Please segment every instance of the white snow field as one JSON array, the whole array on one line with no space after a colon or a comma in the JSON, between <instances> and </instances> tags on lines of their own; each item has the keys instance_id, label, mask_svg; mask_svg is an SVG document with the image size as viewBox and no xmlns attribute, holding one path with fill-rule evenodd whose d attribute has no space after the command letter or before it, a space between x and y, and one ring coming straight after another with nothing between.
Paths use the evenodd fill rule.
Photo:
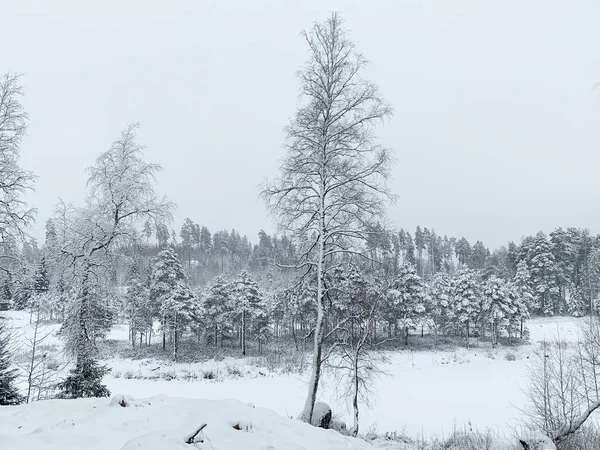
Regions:
<instances>
[{"instance_id":1,"label":"white snow field","mask_svg":"<svg viewBox=\"0 0 600 450\"><path fill-rule=\"evenodd\" d=\"M143 400L126 398L129 406L123 407L119 404L120 395L112 399L50 400L17 407L0 408L0 448L4 450L57 450L74 449L97 450L135 450L188 450L196 448L211 450L264 450L269 449L280 450L322 449L339 450L365 450L374 448L361 440L344 436L332 430L319 429L295 420L283 417L268 409L252 407L235 400L216 401L158 396ZM185 443L203 423L207 426L195 437L196 443L192 444Z\"/></svg>"},{"instance_id":2,"label":"white snow field","mask_svg":"<svg viewBox=\"0 0 600 450\"><path fill-rule=\"evenodd\" d=\"M108 408L109 399L70 401L43 401L24 406L0 409L0 449L72 448L63 446L51 447L53 442L61 442L60 435L72 430L74 441L81 438L81 448L120 448L128 441L147 433L156 432L144 445L124 447L150 449L191 448L182 441L184 435L203 422L212 423L206 429L208 448L256 448L250 446L223 447L218 445L243 436L254 436L265 445L257 448L360 448L361 443L349 444L347 440L328 431L310 429L285 417L296 416L304 403L306 376L278 374L250 364L251 360L227 358L223 361L192 364L176 364L153 360L105 360L114 372L104 379L112 393L125 393L137 398L149 398L150 405L128 408ZM390 354L385 370L387 374L374 382L373 407L361 409L361 432L374 429L380 432L397 431L412 437L447 437L455 430L490 430L504 442L512 441L515 428L521 428L522 408L526 405L525 386L529 361L543 339L551 339L559 333L562 339L572 342L578 341L578 329L583 319L557 317L535 319L529 322L531 342L528 346L491 348L487 343L479 347L450 351L401 351ZM335 380L327 374L318 398L332 405L335 413L351 424L351 416L346 404L337 400ZM252 422L253 430L250 434L227 429L227 421L245 421ZM21 313L9 313L15 327L27 333L28 318ZM220 374L215 381L187 375L207 370ZM277 429L288 430L294 437L283 447ZM112 339L127 339L126 329L118 326L111 334ZM310 446L311 439L332 439L330 444L316 441ZM141 375L168 373L149 380ZM253 411L244 404L250 402L260 407ZM303 443L296 433L307 433ZM233 398L237 401L212 402Z\"/></svg>"}]
</instances>

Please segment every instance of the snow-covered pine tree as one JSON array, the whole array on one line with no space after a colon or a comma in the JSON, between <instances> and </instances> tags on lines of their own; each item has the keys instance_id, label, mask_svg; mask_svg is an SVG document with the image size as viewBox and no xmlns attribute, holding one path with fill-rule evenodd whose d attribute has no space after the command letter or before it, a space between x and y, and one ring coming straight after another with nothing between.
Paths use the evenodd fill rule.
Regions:
<instances>
[{"instance_id":1,"label":"snow-covered pine tree","mask_svg":"<svg viewBox=\"0 0 600 450\"><path fill-rule=\"evenodd\" d=\"M246 347L248 322L251 322L261 317L260 321L268 323L268 319L264 297L256 281L255 282L247 271L242 271L239 276L234 285L233 296L233 303L234 313L240 326L240 335L242 355L246 355Z\"/></svg>"},{"instance_id":2,"label":"snow-covered pine tree","mask_svg":"<svg viewBox=\"0 0 600 450\"><path fill-rule=\"evenodd\" d=\"M9 341L10 335L6 319L0 317L0 406L7 405L16 405L24 401L24 399L20 393L16 385L18 374L17 369L11 368L12 364L9 348Z\"/></svg>"},{"instance_id":3,"label":"snow-covered pine tree","mask_svg":"<svg viewBox=\"0 0 600 450\"><path fill-rule=\"evenodd\" d=\"M83 352L77 359L76 365L71 371L69 376L57 386L60 391L57 397L61 398L72 399L94 397L106 397L110 396L110 391L102 382L103 378L110 370L105 366L99 364L96 359Z\"/></svg>"},{"instance_id":4,"label":"snow-covered pine tree","mask_svg":"<svg viewBox=\"0 0 600 450\"><path fill-rule=\"evenodd\" d=\"M560 276L559 267L556 261L555 256L552 252L552 244L544 233L540 232L534 237L530 237L523 240L520 253L521 259L526 262L530 277L532 292L535 296L537 305L537 313L547 315L561 313L564 305L560 301L560 291L559 282Z\"/></svg>"},{"instance_id":5,"label":"snow-covered pine tree","mask_svg":"<svg viewBox=\"0 0 600 450\"><path fill-rule=\"evenodd\" d=\"M465 268L461 268L457 273L453 281L453 294L455 301L455 321L461 332L463 332L468 343L472 327L476 326L481 312L481 295L480 288L475 271Z\"/></svg>"},{"instance_id":6,"label":"snow-covered pine tree","mask_svg":"<svg viewBox=\"0 0 600 450\"><path fill-rule=\"evenodd\" d=\"M384 309L387 311L387 322L397 324L404 330L404 343L408 345L408 340L409 330L415 329L419 321L423 319L426 310L425 303L425 292L423 280L417 274L415 268L412 264L405 262L400 268L394 281L386 296Z\"/></svg>"},{"instance_id":7,"label":"snow-covered pine tree","mask_svg":"<svg viewBox=\"0 0 600 450\"><path fill-rule=\"evenodd\" d=\"M487 281L483 287L483 298L481 314L481 322L490 326L492 345L497 346L499 334L502 330L508 331L511 319L516 311L516 306L512 303L514 299L507 290L506 282L502 279L492 275Z\"/></svg>"},{"instance_id":8,"label":"snow-covered pine tree","mask_svg":"<svg viewBox=\"0 0 600 450\"><path fill-rule=\"evenodd\" d=\"M79 290L74 290L68 299L67 310L60 332L65 339L66 348L76 359L75 366L65 380L58 385L60 392L58 396L62 398L103 397L110 396L110 391L101 383L104 376L110 370L97 362L97 340L103 337L111 328L114 318L114 312L111 307L111 300L101 284L100 279L89 264L84 264Z\"/></svg>"},{"instance_id":9,"label":"snow-covered pine tree","mask_svg":"<svg viewBox=\"0 0 600 450\"><path fill-rule=\"evenodd\" d=\"M166 341L167 331L172 337L174 359L177 359L179 340L181 335L195 312L197 305L194 294L189 287L180 261L172 247L168 247L157 255L157 260L152 272L150 295L161 318L161 323L163 330L163 349L166 349Z\"/></svg>"},{"instance_id":10,"label":"snow-covered pine tree","mask_svg":"<svg viewBox=\"0 0 600 450\"><path fill-rule=\"evenodd\" d=\"M427 294L427 310L431 317L436 333L446 333L449 326L450 327L455 316L455 307L452 286L452 281L449 275L444 272L438 272L435 276L428 281L426 290Z\"/></svg>"},{"instance_id":11,"label":"snow-covered pine tree","mask_svg":"<svg viewBox=\"0 0 600 450\"><path fill-rule=\"evenodd\" d=\"M212 336L212 341L216 347L220 341L222 347L224 334L229 331L232 327L233 306L232 301L233 288L231 283L225 276L218 276L212 283L203 299L204 316L207 322L207 333Z\"/></svg>"},{"instance_id":12,"label":"snow-covered pine tree","mask_svg":"<svg viewBox=\"0 0 600 450\"><path fill-rule=\"evenodd\" d=\"M506 283L506 292L510 299L512 306L512 313L509 320L508 334L509 332L509 339L518 334L521 339L523 339L525 332L525 322L530 318L529 307L531 303L531 294L528 292L520 289L518 285L513 281Z\"/></svg>"}]
</instances>

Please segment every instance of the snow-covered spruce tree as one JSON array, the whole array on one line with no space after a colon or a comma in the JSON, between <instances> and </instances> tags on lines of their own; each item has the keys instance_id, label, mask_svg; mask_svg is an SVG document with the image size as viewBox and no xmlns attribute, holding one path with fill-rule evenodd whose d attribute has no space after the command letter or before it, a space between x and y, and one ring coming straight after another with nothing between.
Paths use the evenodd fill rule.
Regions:
<instances>
[{"instance_id":1,"label":"snow-covered spruce tree","mask_svg":"<svg viewBox=\"0 0 600 450\"><path fill-rule=\"evenodd\" d=\"M483 298L481 316L482 314L481 322L488 324L490 328L492 345L494 346L498 344L498 338L501 331L509 331L512 317L516 314L517 306L513 303L516 299L510 292L506 282L502 279L492 275L486 282L483 288Z\"/></svg>"},{"instance_id":2,"label":"snow-covered spruce tree","mask_svg":"<svg viewBox=\"0 0 600 450\"><path fill-rule=\"evenodd\" d=\"M9 350L9 339L10 335L6 321L6 319L0 317L0 406L9 405L16 405L21 403L25 400L20 393L16 385L16 381L18 377L18 373L16 369L12 368L11 356Z\"/></svg>"},{"instance_id":3,"label":"snow-covered spruce tree","mask_svg":"<svg viewBox=\"0 0 600 450\"><path fill-rule=\"evenodd\" d=\"M64 337L67 351L76 358L75 366L65 380L58 385L59 392L58 397L63 398L102 397L109 396L110 392L102 383L102 379L109 369L97 363L97 341L105 336L112 326L114 318L114 312L110 306L107 289L99 283L99 278L90 265L85 265L80 276L81 284L74 288L67 305L65 320L60 330L60 334Z\"/></svg>"},{"instance_id":4,"label":"snow-covered spruce tree","mask_svg":"<svg viewBox=\"0 0 600 450\"><path fill-rule=\"evenodd\" d=\"M481 288L476 276L476 272L470 269L462 268L457 273L452 284L455 308L455 320L460 332L464 333L468 345L472 328L478 325L478 319L480 318L482 297L481 299Z\"/></svg>"},{"instance_id":5,"label":"snow-covered spruce tree","mask_svg":"<svg viewBox=\"0 0 600 450\"><path fill-rule=\"evenodd\" d=\"M541 232L534 237L525 238L521 246L520 255L521 261L525 261L530 275L531 288L536 300L536 313L546 315L558 314L562 312L564 306L560 301L560 290L559 283L560 277L559 266L552 251L552 245L545 234Z\"/></svg>"},{"instance_id":6,"label":"snow-covered spruce tree","mask_svg":"<svg viewBox=\"0 0 600 450\"><path fill-rule=\"evenodd\" d=\"M409 331L416 328L418 323L424 319L424 314L426 310L426 303L425 287L422 279L417 274L416 270L412 264L408 263L404 263L400 268L391 286L386 292L385 305L385 309L390 316L394 321L394 325L400 326L404 332L404 344L408 344Z\"/></svg>"},{"instance_id":7,"label":"snow-covered spruce tree","mask_svg":"<svg viewBox=\"0 0 600 450\"><path fill-rule=\"evenodd\" d=\"M66 284L73 286L73 294L68 306L62 330L66 345L75 358L75 366L70 375L61 385L63 396L70 397L94 395L104 395L108 393L100 381L106 369L97 364L96 340L106 327L106 308L111 306L106 301L115 298L110 281L113 273L111 253L115 246L127 244L149 218L156 222L170 219L172 204L164 199L157 199L154 188L160 166L145 162L144 157L145 148L136 142L137 125L130 125L112 145L96 159L95 164L88 169L88 193L84 206L80 208L60 204L53 220L56 229L57 243L62 258L59 262Z\"/></svg>"},{"instance_id":8,"label":"snow-covered spruce tree","mask_svg":"<svg viewBox=\"0 0 600 450\"><path fill-rule=\"evenodd\" d=\"M452 286L452 281L449 275L444 272L439 272L428 281L426 290L427 294L427 310L431 317L435 330L436 334L440 332L445 333L452 324L455 317L455 307Z\"/></svg>"},{"instance_id":9,"label":"snow-covered spruce tree","mask_svg":"<svg viewBox=\"0 0 600 450\"><path fill-rule=\"evenodd\" d=\"M223 276L215 278L203 298L204 315L207 322L207 332L211 338L216 347L219 342L222 347L223 341L224 334L228 333L232 328L233 307L232 300L233 289L229 280Z\"/></svg>"},{"instance_id":10,"label":"snow-covered spruce tree","mask_svg":"<svg viewBox=\"0 0 600 450\"><path fill-rule=\"evenodd\" d=\"M302 102L286 131L287 139L287 154L282 163L280 177L264 188L263 195L285 234L299 244L306 243L299 251L299 259L295 267L304 271L316 273L316 316L312 370L305 405L299 418L306 422L311 421L321 373L325 317L323 304L327 291L323 280L343 256L363 252L368 229L383 217L385 197L390 195L385 183L388 177L391 163L390 151L378 144L374 130L376 125L392 113L391 107L382 99L376 86L361 77L366 61L356 50L338 14L334 13L323 23L316 23L310 32L303 33L309 48L309 60L299 72L301 86Z\"/></svg>"},{"instance_id":11,"label":"snow-covered spruce tree","mask_svg":"<svg viewBox=\"0 0 600 450\"><path fill-rule=\"evenodd\" d=\"M173 345L173 356L176 361L178 354L180 337L194 315L197 304L195 297L188 285L181 263L172 247L168 247L159 253L152 271L150 296L158 310L163 331L163 349L166 349L166 335L170 333Z\"/></svg>"},{"instance_id":12,"label":"snow-covered spruce tree","mask_svg":"<svg viewBox=\"0 0 600 450\"><path fill-rule=\"evenodd\" d=\"M24 229L33 222L35 210L29 208L23 198L26 192L32 189L35 178L34 174L22 169L19 164L21 143L27 129L28 116L22 104L23 90L19 83L19 75L8 73L0 76L0 243L0 268L4 271L10 273L20 265L16 245L6 245L11 241L15 243L24 236Z\"/></svg>"},{"instance_id":13,"label":"snow-covered spruce tree","mask_svg":"<svg viewBox=\"0 0 600 450\"><path fill-rule=\"evenodd\" d=\"M509 318L509 325L507 330L509 335L509 339L518 334L521 339L523 339L525 332L525 322L530 318L529 305L531 301L531 295L527 292L521 290L514 281L506 283L506 291L512 305L511 314Z\"/></svg>"},{"instance_id":14,"label":"snow-covered spruce tree","mask_svg":"<svg viewBox=\"0 0 600 450\"><path fill-rule=\"evenodd\" d=\"M255 320L260 318L259 323L268 322L268 318L263 294L260 289L257 282L255 282L247 271L242 271L233 286L233 304L234 314L240 328L240 343L242 355L246 355L246 347L248 324ZM258 326L256 331L263 332L264 324Z\"/></svg>"}]
</instances>

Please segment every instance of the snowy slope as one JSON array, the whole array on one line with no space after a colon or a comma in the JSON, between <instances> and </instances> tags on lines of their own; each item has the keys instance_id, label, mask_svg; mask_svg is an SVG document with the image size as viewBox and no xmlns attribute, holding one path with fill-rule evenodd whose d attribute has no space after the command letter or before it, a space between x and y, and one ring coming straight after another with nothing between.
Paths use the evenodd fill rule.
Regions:
<instances>
[{"instance_id":1,"label":"snowy slope","mask_svg":"<svg viewBox=\"0 0 600 450\"><path fill-rule=\"evenodd\" d=\"M127 450L139 449L148 450L190 450L194 448L217 450L243 449L248 450L298 450L305 449L356 450L370 450L374 448L363 441L343 436L334 431L315 428L301 422L283 417L267 409L253 407L234 400L215 401L158 396L143 400L130 399L127 407L120 406L117 401L107 399L51 400L15 407L0 407L0 449L5 450L62 450L71 449L102 450L120 449ZM202 432L204 442L191 445L185 443L186 438L204 423L208 424Z\"/></svg>"}]
</instances>

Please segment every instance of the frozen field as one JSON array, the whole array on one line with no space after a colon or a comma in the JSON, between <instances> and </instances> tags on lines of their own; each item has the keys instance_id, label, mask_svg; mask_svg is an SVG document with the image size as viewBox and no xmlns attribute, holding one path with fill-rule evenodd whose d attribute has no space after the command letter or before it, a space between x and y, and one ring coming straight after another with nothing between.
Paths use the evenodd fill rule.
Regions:
<instances>
[{"instance_id":1,"label":"frozen field","mask_svg":"<svg viewBox=\"0 0 600 450\"><path fill-rule=\"evenodd\" d=\"M371 409L362 408L361 427L363 431L374 428L380 431L398 431L411 436L447 436L454 428L483 430L492 429L499 435L510 435L521 414L519 410L525 405L524 386L529 359L544 338L549 339L559 333L567 341L576 341L578 324L582 319L558 317L532 320L528 325L531 332L531 344L523 347L501 347L493 349L487 345L476 348L443 351L395 352L389 355L389 363L384 367L387 374L376 380L374 404ZM112 393L125 393L138 398L152 397L158 395L211 400L234 399L270 409L284 416L295 416L303 405L306 379L303 375L285 375L254 366L247 360L227 358L223 361L192 364L175 364L149 360L109 360L105 361L114 371L105 380ZM350 421L346 405L337 401L334 378L326 375L324 387L320 394L320 399L334 405L334 411ZM10 313L13 324L20 333L29 333L28 318L21 313ZM126 327L118 326L111 333L111 339L127 339ZM209 371L216 374L216 380L203 379L203 373ZM60 341L51 336L53 345L60 346ZM143 375L148 378L153 374L155 379L138 379Z\"/></svg>"}]
</instances>

